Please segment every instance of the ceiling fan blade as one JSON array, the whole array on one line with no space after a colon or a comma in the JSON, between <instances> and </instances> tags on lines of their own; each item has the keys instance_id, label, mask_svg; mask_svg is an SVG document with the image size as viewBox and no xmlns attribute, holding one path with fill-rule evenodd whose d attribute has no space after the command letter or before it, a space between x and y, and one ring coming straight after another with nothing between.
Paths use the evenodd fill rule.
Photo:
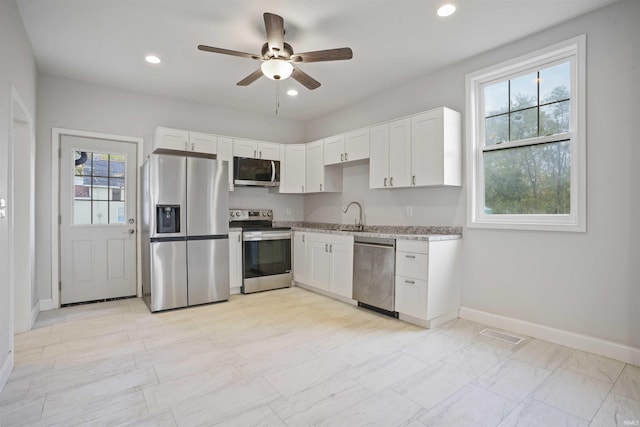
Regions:
<instances>
[{"instance_id":1,"label":"ceiling fan blade","mask_svg":"<svg viewBox=\"0 0 640 427\"><path fill-rule=\"evenodd\" d=\"M258 68L258 69L237 83L238 86L247 86L255 81L263 75L261 68Z\"/></svg>"},{"instance_id":2,"label":"ceiling fan blade","mask_svg":"<svg viewBox=\"0 0 640 427\"><path fill-rule=\"evenodd\" d=\"M318 88L321 84L310 76L298 68L294 66L291 76L293 78L307 88L311 90Z\"/></svg>"},{"instance_id":3,"label":"ceiling fan blade","mask_svg":"<svg viewBox=\"0 0 640 427\"><path fill-rule=\"evenodd\" d=\"M321 62L326 61L347 60L353 58L353 53L351 49L347 47L339 48L301 53L297 53L291 56L291 60L294 62Z\"/></svg>"},{"instance_id":4,"label":"ceiling fan blade","mask_svg":"<svg viewBox=\"0 0 640 427\"><path fill-rule=\"evenodd\" d=\"M198 45L198 50L209 52L229 55L248 58L253 59L262 59L262 57L257 55L231 50L219 48L203 45Z\"/></svg>"},{"instance_id":5,"label":"ceiling fan blade","mask_svg":"<svg viewBox=\"0 0 640 427\"><path fill-rule=\"evenodd\" d=\"M278 57L284 48L284 22L282 17L278 15L270 13L264 13L263 15L266 29L268 46L274 56Z\"/></svg>"}]
</instances>

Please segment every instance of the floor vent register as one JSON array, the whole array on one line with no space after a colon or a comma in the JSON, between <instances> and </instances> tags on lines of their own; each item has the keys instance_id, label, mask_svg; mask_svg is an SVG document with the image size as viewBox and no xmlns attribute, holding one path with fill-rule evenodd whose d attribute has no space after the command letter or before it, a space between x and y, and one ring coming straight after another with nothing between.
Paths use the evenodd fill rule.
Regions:
<instances>
[{"instance_id":1,"label":"floor vent register","mask_svg":"<svg viewBox=\"0 0 640 427\"><path fill-rule=\"evenodd\" d=\"M507 342L514 345L517 345L525 339L519 337L495 330L486 328L479 332L479 334L496 339Z\"/></svg>"}]
</instances>

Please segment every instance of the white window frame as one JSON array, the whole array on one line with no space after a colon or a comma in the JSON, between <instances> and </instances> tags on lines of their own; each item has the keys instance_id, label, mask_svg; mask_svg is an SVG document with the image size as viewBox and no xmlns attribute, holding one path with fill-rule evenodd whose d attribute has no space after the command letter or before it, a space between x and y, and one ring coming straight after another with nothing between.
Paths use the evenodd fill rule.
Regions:
<instances>
[{"instance_id":1,"label":"white window frame","mask_svg":"<svg viewBox=\"0 0 640 427\"><path fill-rule=\"evenodd\" d=\"M467 199L467 227L474 228L586 232L586 226L586 74L586 35L579 36L493 66L466 75L466 137ZM572 128L563 136L570 141L570 213L565 215L546 215L526 214L518 215L486 214L484 207L484 181L483 152L488 151L484 145L484 117L481 117L483 95L480 89L483 84L492 81L511 79L534 68L542 68L549 63L571 60L571 87L570 110ZM559 135L548 137L538 137L520 144L516 143L508 146L528 145L560 140Z\"/></svg>"}]
</instances>

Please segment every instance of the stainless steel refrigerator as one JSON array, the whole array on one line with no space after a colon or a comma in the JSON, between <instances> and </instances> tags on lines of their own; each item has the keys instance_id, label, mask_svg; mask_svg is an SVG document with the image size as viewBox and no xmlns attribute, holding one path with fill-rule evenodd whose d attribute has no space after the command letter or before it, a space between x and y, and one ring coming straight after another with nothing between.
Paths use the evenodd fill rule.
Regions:
<instances>
[{"instance_id":1,"label":"stainless steel refrigerator","mask_svg":"<svg viewBox=\"0 0 640 427\"><path fill-rule=\"evenodd\" d=\"M152 154L141 167L142 259L142 288L144 300L152 312L213 302L229 300L228 190L228 162L214 159L163 154Z\"/></svg>"}]
</instances>

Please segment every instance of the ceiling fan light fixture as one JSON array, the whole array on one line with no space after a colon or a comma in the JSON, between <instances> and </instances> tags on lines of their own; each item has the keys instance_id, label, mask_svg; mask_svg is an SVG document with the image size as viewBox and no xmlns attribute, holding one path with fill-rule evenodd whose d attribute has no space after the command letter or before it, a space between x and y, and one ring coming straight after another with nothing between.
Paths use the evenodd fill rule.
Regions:
<instances>
[{"instance_id":1,"label":"ceiling fan light fixture","mask_svg":"<svg viewBox=\"0 0 640 427\"><path fill-rule=\"evenodd\" d=\"M446 17L452 15L456 10L456 9L455 5L451 4L443 4L437 11L437 15L441 17Z\"/></svg>"},{"instance_id":2,"label":"ceiling fan light fixture","mask_svg":"<svg viewBox=\"0 0 640 427\"><path fill-rule=\"evenodd\" d=\"M293 70L293 66L288 62L284 60L278 59L271 59L262 63L261 68L264 75L270 79L275 80L283 80L287 78L292 74Z\"/></svg>"}]
</instances>

